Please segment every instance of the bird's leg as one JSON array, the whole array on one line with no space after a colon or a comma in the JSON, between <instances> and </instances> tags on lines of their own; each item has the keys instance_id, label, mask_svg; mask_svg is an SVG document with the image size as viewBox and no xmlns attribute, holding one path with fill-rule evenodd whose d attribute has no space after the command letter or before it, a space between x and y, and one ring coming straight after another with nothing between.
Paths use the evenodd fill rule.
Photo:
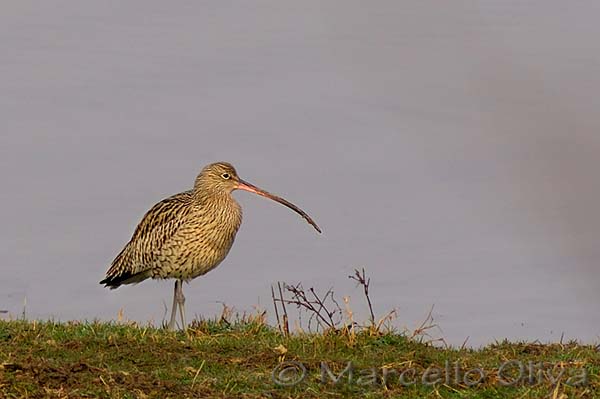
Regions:
<instances>
[{"instance_id":1,"label":"bird's leg","mask_svg":"<svg viewBox=\"0 0 600 399\"><path fill-rule=\"evenodd\" d=\"M172 310L170 320L168 324L168 329L173 330L175 327L176 321L177 303L180 281L181 280L176 280L174 288L174 295L173 299Z\"/></svg>"},{"instance_id":2,"label":"bird's leg","mask_svg":"<svg viewBox=\"0 0 600 399\"><path fill-rule=\"evenodd\" d=\"M182 326L182 330L186 330L185 313L184 307L185 301L185 297L183 294L183 290L182 288L183 284L183 280L178 280L179 284L179 291L177 295L177 300L179 308L181 318Z\"/></svg>"}]
</instances>

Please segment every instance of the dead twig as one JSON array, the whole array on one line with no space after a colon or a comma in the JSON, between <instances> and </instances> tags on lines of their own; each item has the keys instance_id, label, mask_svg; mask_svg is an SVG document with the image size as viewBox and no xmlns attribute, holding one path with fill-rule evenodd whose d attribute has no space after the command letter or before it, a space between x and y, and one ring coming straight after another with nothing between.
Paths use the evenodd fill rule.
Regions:
<instances>
[{"instance_id":1,"label":"dead twig","mask_svg":"<svg viewBox=\"0 0 600 399\"><path fill-rule=\"evenodd\" d=\"M448 345L444 338L439 338L435 339L430 333L429 335L429 330L436 328L441 330L439 326L435 323L432 314L435 305L432 305L429 311L427 316L419 326L415 329L409 339L414 339L420 337L419 342L426 343L430 344L436 342L441 342L446 348ZM428 340L424 340L424 338L429 338Z\"/></svg>"},{"instance_id":2,"label":"dead twig","mask_svg":"<svg viewBox=\"0 0 600 399\"><path fill-rule=\"evenodd\" d=\"M370 278L366 276L366 272L364 268L360 270L355 269L353 275L347 276L351 279L356 281L362 288L369 310L369 325L358 324L354 319L354 314L350 306L350 297L343 297L346 314L335 297L333 289L329 289L321 295L312 287L305 289L301 283L291 285L278 281L277 286L279 292L278 296L274 286L270 287L276 317L280 331L287 336L289 334L288 319L286 305L295 305L299 309L298 316L301 328L303 314L308 314L308 331L312 330L313 323L317 323L317 329L339 331L346 331L352 334L360 330L367 331L371 334L380 334L384 324L389 327L389 323L395 318L397 314L395 309L389 312L382 318L376 319L370 295ZM428 328L425 322L418 330L424 332ZM344 313L348 317L349 324L345 322ZM348 325L341 326L342 322ZM415 331L415 335L419 334Z\"/></svg>"},{"instance_id":3,"label":"dead twig","mask_svg":"<svg viewBox=\"0 0 600 399\"><path fill-rule=\"evenodd\" d=\"M354 274L347 277L353 280L363 287L364 296L366 297L367 302L370 314L370 321L372 329L376 327L375 317L371 300L369 294L370 278L366 277L365 269L363 267L360 272L357 268Z\"/></svg>"},{"instance_id":4,"label":"dead twig","mask_svg":"<svg viewBox=\"0 0 600 399\"><path fill-rule=\"evenodd\" d=\"M273 302L274 310L278 327L278 328L282 334L283 333L277 304L275 294L273 285L271 285L272 300Z\"/></svg>"},{"instance_id":5,"label":"dead twig","mask_svg":"<svg viewBox=\"0 0 600 399\"><path fill-rule=\"evenodd\" d=\"M278 282L279 298L275 296L274 289L272 286L272 297L280 329L285 335L289 335L288 319L286 305L294 305L299 309L306 311L309 314L308 327L310 331L313 322L316 321L319 328L326 329L335 329L339 323L341 318L341 309L338 303L335 299L331 288L320 296L314 288L304 289L301 284L294 285ZM283 313L282 317L279 317L279 305L280 303ZM292 298L285 298L284 292L289 294Z\"/></svg>"},{"instance_id":6,"label":"dead twig","mask_svg":"<svg viewBox=\"0 0 600 399\"><path fill-rule=\"evenodd\" d=\"M280 299L283 311L283 326L284 334L285 336L289 336L289 320L285 303L283 295L282 283L278 282L278 288L280 296Z\"/></svg>"}]
</instances>

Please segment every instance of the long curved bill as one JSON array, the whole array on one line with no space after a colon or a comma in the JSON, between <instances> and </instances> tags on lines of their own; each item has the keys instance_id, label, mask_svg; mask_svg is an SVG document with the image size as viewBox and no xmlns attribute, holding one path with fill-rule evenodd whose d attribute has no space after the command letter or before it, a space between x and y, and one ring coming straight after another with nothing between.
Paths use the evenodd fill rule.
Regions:
<instances>
[{"instance_id":1,"label":"long curved bill","mask_svg":"<svg viewBox=\"0 0 600 399\"><path fill-rule=\"evenodd\" d=\"M270 199L280 203L286 206L294 211L300 215L320 233L322 233L322 231L311 217L298 207L290 202L280 197L270 193L255 186L241 179L238 179L238 184L237 189L248 191Z\"/></svg>"}]
</instances>

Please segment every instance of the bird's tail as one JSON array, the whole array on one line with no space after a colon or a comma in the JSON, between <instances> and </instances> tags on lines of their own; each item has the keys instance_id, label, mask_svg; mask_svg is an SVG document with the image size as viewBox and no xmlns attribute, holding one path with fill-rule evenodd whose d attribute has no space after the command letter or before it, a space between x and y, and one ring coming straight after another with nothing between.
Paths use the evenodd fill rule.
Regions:
<instances>
[{"instance_id":1,"label":"bird's tail","mask_svg":"<svg viewBox=\"0 0 600 399\"><path fill-rule=\"evenodd\" d=\"M111 289L115 289L124 284L138 283L152 276L151 271L146 268L136 267L136 263L131 254L130 242L116 257L113 261L104 278L100 283Z\"/></svg>"},{"instance_id":2,"label":"bird's tail","mask_svg":"<svg viewBox=\"0 0 600 399\"><path fill-rule=\"evenodd\" d=\"M135 273L125 272L118 275L108 276L99 283L102 284L111 289L115 289L124 284L131 284L138 283L146 279L151 277L150 271L141 271L143 272Z\"/></svg>"}]
</instances>

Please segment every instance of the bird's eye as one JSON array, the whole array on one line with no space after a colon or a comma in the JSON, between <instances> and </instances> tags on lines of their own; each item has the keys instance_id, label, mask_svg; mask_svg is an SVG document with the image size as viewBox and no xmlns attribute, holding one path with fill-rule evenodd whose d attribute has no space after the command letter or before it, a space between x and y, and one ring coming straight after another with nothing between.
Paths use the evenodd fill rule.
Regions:
<instances>
[{"instance_id":1,"label":"bird's eye","mask_svg":"<svg viewBox=\"0 0 600 399\"><path fill-rule=\"evenodd\" d=\"M228 180L226 179L230 179L230 174L226 173L223 173L221 176L222 178Z\"/></svg>"}]
</instances>

